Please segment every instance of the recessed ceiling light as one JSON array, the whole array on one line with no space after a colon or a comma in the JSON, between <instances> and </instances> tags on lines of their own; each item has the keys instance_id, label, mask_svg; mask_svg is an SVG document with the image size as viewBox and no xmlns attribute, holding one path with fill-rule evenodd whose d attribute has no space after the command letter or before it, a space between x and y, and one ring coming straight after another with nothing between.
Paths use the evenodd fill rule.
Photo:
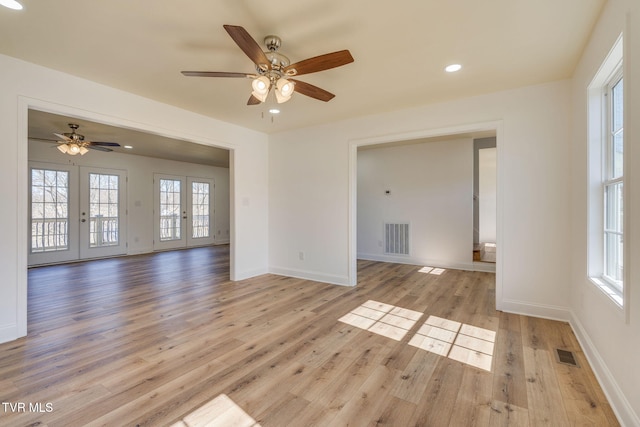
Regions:
<instances>
[{"instance_id":1,"label":"recessed ceiling light","mask_svg":"<svg viewBox=\"0 0 640 427\"><path fill-rule=\"evenodd\" d=\"M445 71L450 73L458 71L463 67L459 64L450 64L452 65L448 65L445 69Z\"/></svg>"},{"instance_id":2,"label":"recessed ceiling light","mask_svg":"<svg viewBox=\"0 0 640 427\"><path fill-rule=\"evenodd\" d=\"M20 10L23 9L23 6L15 0L0 0L0 5L4 6L8 8L16 10Z\"/></svg>"},{"instance_id":3,"label":"recessed ceiling light","mask_svg":"<svg viewBox=\"0 0 640 427\"><path fill-rule=\"evenodd\" d=\"M269 113L274 114L279 114L280 112L280 110L275 108L271 108L273 109L269 109Z\"/></svg>"},{"instance_id":4,"label":"recessed ceiling light","mask_svg":"<svg viewBox=\"0 0 640 427\"><path fill-rule=\"evenodd\" d=\"M124 145L123 148L128 149L133 149L133 146L129 145Z\"/></svg>"}]
</instances>

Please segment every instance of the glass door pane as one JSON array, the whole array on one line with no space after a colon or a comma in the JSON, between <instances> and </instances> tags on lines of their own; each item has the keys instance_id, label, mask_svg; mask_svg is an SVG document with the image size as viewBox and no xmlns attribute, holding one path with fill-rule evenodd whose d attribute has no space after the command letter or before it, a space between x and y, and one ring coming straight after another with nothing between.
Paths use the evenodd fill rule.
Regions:
<instances>
[{"instance_id":1,"label":"glass door pane","mask_svg":"<svg viewBox=\"0 0 640 427\"><path fill-rule=\"evenodd\" d=\"M213 203L214 181L211 179L189 177L187 180L188 184L188 203L189 211L187 212L188 222L188 231L187 246L199 246L213 244L215 235L213 228L213 219L214 214Z\"/></svg>"},{"instance_id":2,"label":"glass door pane","mask_svg":"<svg viewBox=\"0 0 640 427\"><path fill-rule=\"evenodd\" d=\"M181 217L181 210L182 206L181 201L181 181L172 179L160 179L160 241L180 240L182 236Z\"/></svg>"},{"instance_id":3,"label":"glass door pane","mask_svg":"<svg viewBox=\"0 0 640 427\"><path fill-rule=\"evenodd\" d=\"M98 247L119 245L119 176L107 174L89 173L89 246L93 248Z\"/></svg>"},{"instance_id":4,"label":"glass door pane","mask_svg":"<svg viewBox=\"0 0 640 427\"><path fill-rule=\"evenodd\" d=\"M78 254L77 245L77 200L73 194L75 180L77 176L75 168L59 165L30 162L29 215L30 223L28 265L34 265L61 262L77 259Z\"/></svg>"},{"instance_id":5,"label":"glass door pane","mask_svg":"<svg viewBox=\"0 0 640 427\"><path fill-rule=\"evenodd\" d=\"M192 192L192 229L191 238L206 238L210 236L210 222L209 201L210 187L209 183L203 182L192 182L191 190Z\"/></svg>"},{"instance_id":6,"label":"glass door pane","mask_svg":"<svg viewBox=\"0 0 640 427\"><path fill-rule=\"evenodd\" d=\"M184 247L186 243L185 223L187 216L185 194L185 177L154 174L155 198L154 221L155 236L154 234L154 249L164 250Z\"/></svg>"},{"instance_id":7,"label":"glass door pane","mask_svg":"<svg viewBox=\"0 0 640 427\"><path fill-rule=\"evenodd\" d=\"M69 244L69 197L69 171L39 169L33 168L31 172L31 253L68 250Z\"/></svg>"}]
</instances>

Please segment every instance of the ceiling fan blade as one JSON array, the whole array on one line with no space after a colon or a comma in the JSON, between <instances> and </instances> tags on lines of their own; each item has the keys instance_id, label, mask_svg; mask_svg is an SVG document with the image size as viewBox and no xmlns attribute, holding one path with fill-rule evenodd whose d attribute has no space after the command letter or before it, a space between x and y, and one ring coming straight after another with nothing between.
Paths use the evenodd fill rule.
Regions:
<instances>
[{"instance_id":1,"label":"ceiling fan blade","mask_svg":"<svg viewBox=\"0 0 640 427\"><path fill-rule=\"evenodd\" d=\"M261 103L261 101L257 98L254 96L252 94L247 102L247 105L257 105Z\"/></svg>"},{"instance_id":2,"label":"ceiling fan blade","mask_svg":"<svg viewBox=\"0 0 640 427\"><path fill-rule=\"evenodd\" d=\"M294 91L310 97L316 99L327 102L334 98L335 95L325 90L318 87L302 81L292 79L288 79L295 83Z\"/></svg>"},{"instance_id":3,"label":"ceiling fan blade","mask_svg":"<svg viewBox=\"0 0 640 427\"><path fill-rule=\"evenodd\" d=\"M252 78L256 76L255 74L242 73L236 72L226 72L204 71L184 71L180 72L185 76L206 77L220 77L243 78Z\"/></svg>"},{"instance_id":4,"label":"ceiling fan blade","mask_svg":"<svg viewBox=\"0 0 640 427\"><path fill-rule=\"evenodd\" d=\"M284 68L285 73L290 76L307 74L321 71L345 65L354 61L353 57L347 49L310 58L290 65Z\"/></svg>"},{"instance_id":5,"label":"ceiling fan blade","mask_svg":"<svg viewBox=\"0 0 640 427\"><path fill-rule=\"evenodd\" d=\"M242 26L224 25L225 29L231 37L249 58L258 66L266 71L266 70L270 69L270 62L260 46L249 34Z\"/></svg>"},{"instance_id":6,"label":"ceiling fan blade","mask_svg":"<svg viewBox=\"0 0 640 427\"><path fill-rule=\"evenodd\" d=\"M64 135L56 133L53 134L58 137L62 141L68 142L72 142L74 140Z\"/></svg>"},{"instance_id":7,"label":"ceiling fan blade","mask_svg":"<svg viewBox=\"0 0 640 427\"><path fill-rule=\"evenodd\" d=\"M60 141L56 139L51 139L35 137L28 136L28 140L33 140L46 142L59 143Z\"/></svg>"},{"instance_id":8,"label":"ceiling fan blade","mask_svg":"<svg viewBox=\"0 0 640 427\"><path fill-rule=\"evenodd\" d=\"M110 152L114 151L112 149L101 146L98 146L90 144L86 146L89 149L97 150L98 151Z\"/></svg>"},{"instance_id":9,"label":"ceiling fan blade","mask_svg":"<svg viewBox=\"0 0 640 427\"><path fill-rule=\"evenodd\" d=\"M119 143L111 142L103 142L91 141L86 143L88 143L88 145L99 146L105 146L120 147L120 145Z\"/></svg>"}]
</instances>

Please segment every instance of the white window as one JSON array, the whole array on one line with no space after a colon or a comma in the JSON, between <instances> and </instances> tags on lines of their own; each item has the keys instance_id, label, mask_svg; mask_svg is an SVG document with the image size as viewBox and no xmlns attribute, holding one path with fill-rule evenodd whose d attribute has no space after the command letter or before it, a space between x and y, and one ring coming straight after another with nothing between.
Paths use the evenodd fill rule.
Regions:
<instances>
[{"instance_id":1,"label":"white window","mask_svg":"<svg viewBox=\"0 0 640 427\"><path fill-rule=\"evenodd\" d=\"M605 161L603 185L604 213L604 266L603 277L610 284L622 295L623 289L623 198L624 171L623 166L623 79L620 72L614 78L607 87L606 102L608 112L607 117L607 137L604 143L605 155Z\"/></svg>"},{"instance_id":2,"label":"white window","mask_svg":"<svg viewBox=\"0 0 640 427\"><path fill-rule=\"evenodd\" d=\"M624 205L624 83L622 62L623 56L622 36L620 37L607 57L589 87L589 112L588 121L589 145L588 149L589 159L589 232L588 236L589 252L589 276L594 283L620 307L624 307L625 292L624 281L624 250L625 242L623 209Z\"/></svg>"},{"instance_id":3,"label":"white window","mask_svg":"<svg viewBox=\"0 0 640 427\"><path fill-rule=\"evenodd\" d=\"M203 238L210 238L210 182L204 182L194 181L191 183L192 187L192 201L191 205L192 213L191 237L194 239Z\"/></svg>"},{"instance_id":4,"label":"white window","mask_svg":"<svg viewBox=\"0 0 640 427\"><path fill-rule=\"evenodd\" d=\"M177 179L160 179L160 241L180 240L182 236L182 225L181 221L182 199L181 180Z\"/></svg>"},{"instance_id":5,"label":"white window","mask_svg":"<svg viewBox=\"0 0 640 427\"><path fill-rule=\"evenodd\" d=\"M31 168L31 253L54 251L65 251L69 249L69 172L64 170L52 170Z\"/></svg>"},{"instance_id":6,"label":"white window","mask_svg":"<svg viewBox=\"0 0 640 427\"><path fill-rule=\"evenodd\" d=\"M107 246L114 246L119 244L119 232L120 214L119 203L120 199L119 192L119 175L89 173L89 245L91 248Z\"/></svg>"}]
</instances>

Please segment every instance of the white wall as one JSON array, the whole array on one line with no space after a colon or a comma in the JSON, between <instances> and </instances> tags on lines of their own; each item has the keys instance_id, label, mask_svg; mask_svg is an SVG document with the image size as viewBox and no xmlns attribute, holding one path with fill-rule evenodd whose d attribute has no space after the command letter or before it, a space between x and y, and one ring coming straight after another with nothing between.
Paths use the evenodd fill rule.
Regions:
<instances>
[{"instance_id":1,"label":"white wall","mask_svg":"<svg viewBox=\"0 0 640 427\"><path fill-rule=\"evenodd\" d=\"M269 220L269 261L271 271L280 273L350 285L355 283L356 233L356 195L357 145L406 140L479 130L492 126L497 132L498 168L498 202L497 303L499 309L567 319L569 302L569 198L569 129L570 81L553 83L372 116L271 135L269 154L270 183ZM301 261L297 255L304 250L307 256Z\"/></svg>"},{"instance_id":2,"label":"white wall","mask_svg":"<svg viewBox=\"0 0 640 427\"><path fill-rule=\"evenodd\" d=\"M25 235L27 228L27 112L29 107L116 126L125 127L179 139L230 149L231 225L231 277L237 280L266 272L268 267L267 201L268 193L267 155L268 151L268 139L266 135L222 122L69 75L0 55L0 128L2 155L0 159L0 179L3 183L0 210L0 234L3 238L0 244L0 271L4 272L0 290L0 342L11 340L26 334L26 307L27 251Z\"/></svg>"},{"instance_id":3,"label":"white wall","mask_svg":"<svg viewBox=\"0 0 640 427\"><path fill-rule=\"evenodd\" d=\"M229 169L174 161L113 152L109 153L92 150L84 156L76 156L72 158L54 149L55 145L43 142L29 141L29 161L34 161L61 164L71 164L83 166L118 169L127 171L127 207L128 211L127 220L128 239L127 255L152 252L154 248L153 242L154 236L153 222L154 202L154 189L153 178L155 173L213 179L215 186L213 193L213 206L215 211L211 230L215 235L215 244L228 243L230 237L229 198Z\"/></svg>"},{"instance_id":4,"label":"white wall","mask_svg":"<svg viewBox=\"0 0 640 427\"><path fill-rule=\"evenodd\" d=\"M574 75L572 89L571 183L572 190L571 207L571 309L573 313L572 324L599 379L624 426L640 426L640 370L637 365L640 351L640 262L640 226L638 222L640 207L640 121L636 119L640 113L640 19L640 3L636 0L609 0L606 5ZM625 264L625 286L628 290L625 310L618 308L587 278L587 231L587 213L588 209L587 186L587 88L618 37L624 32L625 115L625 199L624 214L628 219Z\"/></svg>"},{"instance_id":5,"label":"white wall","mask_svg":"<svg viewBox=\"0 0 640 427\"><path fill-rule=\"evenodd\" d=\"M406 145L358 150L357 168L358 175L357 196L357 248L358 258L365 259L416 264L450 268L472 269L473 231L472 205L473 183L473 142L471 138L417 143ZM384 222L410 222L410 256L384 255Z\"/></svg>"}]
</instances>

